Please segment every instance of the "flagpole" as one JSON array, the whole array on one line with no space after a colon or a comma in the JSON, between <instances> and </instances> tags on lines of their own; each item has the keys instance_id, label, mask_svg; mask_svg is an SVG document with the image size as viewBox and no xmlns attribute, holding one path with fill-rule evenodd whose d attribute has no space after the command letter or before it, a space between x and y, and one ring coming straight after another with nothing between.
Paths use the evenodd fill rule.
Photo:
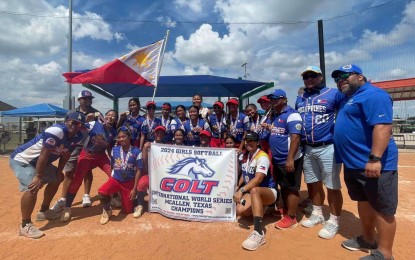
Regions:
<instances>
[{"instance_id":1,"label":"flagpole","mask_svg":"<svg viewBox=\"0 0 415 260\"><path fill-rule=\"evenodd\" d=\"M158 69L157 77L155 87L153 93L152 101L154 101L156 92L157 90L158 81L161 70L163 60L164 56L165 49L167 42L169 34L169 30L167 30L164 42L162 48L160 61Z\"/></svg>"}]
</instances>

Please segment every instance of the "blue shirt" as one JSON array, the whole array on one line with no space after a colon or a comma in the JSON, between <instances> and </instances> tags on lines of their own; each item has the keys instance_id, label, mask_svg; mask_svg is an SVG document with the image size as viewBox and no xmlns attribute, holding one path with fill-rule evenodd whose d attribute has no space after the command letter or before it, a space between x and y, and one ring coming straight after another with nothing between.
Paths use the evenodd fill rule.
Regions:
<instances>
[{"instance_id":1,"label":"blue shirt","mask_svg":"<svg viewBox=\"0 0 415 260\"><path fill-rule=\"evenodd\" d=\"M111 176L115 179L121 182L128 181L134 179L137 171L137 169L143 169L142 155L141 150L134 146L130 146L131 150L125 153L122 149L122 146L117 146L112 149L112 160L111 158L112 171ZM122 159L121 157L121 153L123 154Z\"/></svg>"},{"instance_id":2,"label":"blue shirt","mask_svg":"<svg viewBox=\"0 0 415 260\"><path fill-rule=\"evenodd\" d=\"M302 118L303 124L303 140L307 143L329 142L333 142L334 123L337 110L344 99L344 95L336 89L324 87L317 89L306 89L302 96L298 96L297 98L295 107Z\"/></svg>"},{"instance_id":3,"label":"blue shirt","mask_svg":"<svg viewBox=\"0 0 415 260\"><path fill-rule=\"evenodd\" d=\"M275 183L273 179L272 175L269 170L270 162L268 155L263 151L258 148L256 152L253 154L253 158L250 158L249 153L241 154L239 157L243 179L245 184L252 180L257 172L263 173L265 176L259 187L264 187L275 188Z\"/></svg>"},{"instance_id":4,"label":"blue shirt","mask_svg":"<svg viewBox=\"0 0 415 260\"><path fill-rule=\"evenodd\" d=\"M300 116L297 111L290 107L291 106L286 106L280 114L276 114L271 118L266 121L267 124L271 124L271 129L264 131L268 136L269 143L274 161L279 164L285 164L288 154L291 140L290 135L293 134L297 134L301 135L302 129L302 121ZM302 155L302 150L301 146L300 146L293 160L299 159Z\"/></svg>"},{"instance_id":5,"label":"blue shirt","mask_svg":"<svg viewBox=\"0 0 415 260\"><path fill-rule=\"evenodd\" d=\"M163 143L171 143L171 142L173 139L173 133L171 125L173 121L173 117L169 116L168 115L168 119L164 119L162 116L160 117L161 125L162 125L166 128L166 132L164 138Z\"/></svg>"},{"instance_id":6,"label":"blue shirt","mask_svg":"<svg viewBox=\"0 0 415 260\"><path fill-rule=\"evenodd\" d=\"M210 133L210 129L208 123L203 119L199 119L194 127L191 123L191 122L190 118L189 120L185 122L182 126L182 128L185 132L187 142L186 142L188 146L200 146L200 137L199 135L201 130L208 130Z\"/></svg>"},{"instance_id":7,"label":"blue shirt","mask_svg":"<svg viewBox=\"0 0 415 260\"><path fill-rule=\"evenodd\" d=\"M221 119L218 120L218 118L216 114L214 113L208 116L210 123L213 138L220 138L222 137L224 132L226 132L226 126L225 115L222 115Z\"/></svg>"},{"instance_id":8,"label":"blue shirt","mask_svg":"<svg viewBox=\"0 0 415 260\"><path fill-rule=\"evenodd\" d=\"M155 118L152 120L151 121L148 117L146 118L145 116L142 126L142 132L146 137L146 141L151 142L152 142L155 140L154 131L157 126L162 125L161 121L159 118ZM141 145L143 145L142 143Z\"/></svg>"},{"instance_id":9,"label":"blue shirt","mask_svg":"<svg viewBox=\"0 0 415 260\"><path fill-rule=\"evenodd\" d=\"M244 114L245 113L239 112L238 112L237 116L235 119L231 116L229 115L224 119L229 121L230 134L235 137L238 143L242 142L242 137L243 139L244 132L250 130L250 126L249 117Z\"/></svg>"},{"instance_id":10,"label":"blue shirt","mask_svg":"<svg viewBox=\"0 0 415 260\"><path fill-rule=\"evenodd\" d=\"M124 121L123 126L125 126L129 128L131 132L131 139L134 140L140 140L140 136L143 122L145 120L143 116L139 115L136 117L130 116L132 115L128 115L126 120Z\"/></svg>"},{"instance_id":11,"label":"blue shirt","mask_svg":"<svg viewBox=\"0 0 415 260\"><path fill-rule=\"evenodd\" d=\"M348 99L343 102L337 116L334 133L334 139L336 158L337 162L343 162L346 167L352 169L364 169L371 151L372 145L373 130L375 125L380 124L392 124L393 117L392 100L387 92L368 83L362 86ZM398 150L392 136L382 157L382 170L397 170L398 156Z\"/></svg>"},{"instance_id":12,"label":"blue shirt","mask_svg":"<svg viewBox=\"0 0 415 260\"><path fill-rule=\"evenodd\" d=\"M14 150L10 157L15 160L21 162L29 164L36 166L36 164L40 155L42 147L44 146L49 149L53 149L51 156L49 154L48 163L51 163L58 159L61 155L68 151L71 152L74 150L78 143L82 141L83 136L81 132L78 132L73 138L69 139L68 136L68 130L65 124L55 124L44 131L33 139L26 143L20 146Z\"/></svg>"},{"instance_id":13,"label":"blue shirt","mask_svg":"<svg viewBox=\"0 0 415 260\"><path fill-rule=\"evenodd\" d=\"M113 142L117 134L116 128L110 128L108 131L101 122L97 121L93 121L86 124L88 132L88 138L85 145L84 149L85 149L91 152L98 153L105 153L106 149L113 146Z\"/></svg>"}]
</instances>

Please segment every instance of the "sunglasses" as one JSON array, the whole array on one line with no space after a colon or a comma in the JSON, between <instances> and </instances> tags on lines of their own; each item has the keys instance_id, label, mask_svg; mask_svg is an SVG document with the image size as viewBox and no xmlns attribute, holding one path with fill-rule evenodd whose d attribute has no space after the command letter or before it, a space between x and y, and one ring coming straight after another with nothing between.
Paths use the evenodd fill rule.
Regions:
<instances>
[{"instance_id":1,"label":"sunglasses","mask_svg":"<svg viewBox=\"0 0 415 260\"><path fill-rule=\"evenodd\" d=\"M71 120L69 121L70 125L78 127L79 127L83 124L80 122L75 120Z\"/></svg>"},{"instance_id":2,"label":"sunglasses","mask_svg":"<svg viewBox=\"0 0 415 260\"><path fill-rule=\"evenodd\" d=\"M308 74L303 76L303 80L307 80L311 78L312 79L314 79L318 77L320 75L318 74Z\"/></svg>"},{"instance_id":3,"label":"sunglasses","mask_svg":"<svg viewBox=\"0 0 415 260\"><path fill-rule=\"evenodd\" d=\"M155 110L157 108L153 106L151 106L146 108L149 110Z\"/></svg>"},{"instance_id":4,"label":"sunglasses","mask_svg":"<svg viewBox=\"0 0 415 260\"><path fill-rule=\"evenodd\" d=\"M350 72L348 73L344 73L339 75L338 77L334 78L335 83L337 83L341 81L341 80L345 80L349 78L351 75L356 74L358 74L354 72Z\"/></svg>"},{"instance_id":5,"label":"sunglasses","mask_svg":"<svg viewBox=\"0 0 415 260\"><path fill-rule=\"evenodd\" d=\"M92 100L92 97L84 97L80 99L88 100Z\"/></svg>"},{"instance_id":6,"label":"sunglasses","mask_svg":"<svg viewBox=\"0 0 415 260\"><path fill-rule=\"evenodd\" d=\"M217 106L213 106L213 109L221 109L221 107Z\"/></svg>"}]
</instances>

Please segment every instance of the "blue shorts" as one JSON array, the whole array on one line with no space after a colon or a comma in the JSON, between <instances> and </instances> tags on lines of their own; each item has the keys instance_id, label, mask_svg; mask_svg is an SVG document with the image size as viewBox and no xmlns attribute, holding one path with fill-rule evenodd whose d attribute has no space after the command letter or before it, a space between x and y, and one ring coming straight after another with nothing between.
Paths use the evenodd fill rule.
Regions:
<instances>
[{"instance_id":1,"label":"blue shorts","mask_svg":"<svg viewBox=\"0 0 415 260\"><path fill-rule=\"evenodd\" d=\"M28 185L32 182L34 178L36 173L36 169L33 165L14 160L15 159L10 159L9 164L19 181L19 191L23 192L28 191ZM43 183L54 183L58 182L58 176L57 167L49 163L45 168L42 178Z\"/></svg>"},{"instance_id":2,"label":"blue shorts","mask_svg":"<svg viewBox=\"0 0 415 260\"><path fill-rule=\"evenodd\" d=\"M305 145L304 154L304 181L308 184L317 182L322 181L326 187L333 190L337 190L341 189L340 175L341 165L336 163L335 158L334 151L334 147L335 146L332 144L316 147L312 147L308 145Z\"/></svg>"},{"instance_id":3,"label":"blue shorts","mask_svg":"<svg viewBox=\"0 0 415 260\"><path fill-rule=\"evenodd\" d=\"M398 171L382 171L380 178L367 178L364 170L359 170L349 169L345 167L344 170L344 178L350 198L355 201L368 201L372 208L381 213L388 216L395 215L398 202Z\"/></svg>"}]
</instances>

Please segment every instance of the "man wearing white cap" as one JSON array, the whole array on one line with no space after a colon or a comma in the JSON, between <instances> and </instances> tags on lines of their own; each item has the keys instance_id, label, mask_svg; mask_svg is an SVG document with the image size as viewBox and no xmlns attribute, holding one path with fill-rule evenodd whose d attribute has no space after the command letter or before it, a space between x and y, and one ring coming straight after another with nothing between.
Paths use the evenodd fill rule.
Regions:
<instances>
[{"instance_id":1,"label":"man wearing white cap","mask_svg":"<svg viewBox=\"0 0 415 260\"><path fill-rule=\"evenodd\" d=\"M301 74L305 88L303 93L297 97L296 103L295 107L301 116L303 123L304 162L304 179L307 185L312 203L312 212L310 217L302 222L302 226L309 228L313 227L319 224L324 224L323 228L319 231L318 236L325 239L331 239L338 233L339 227L339 218L341 213L343 202L341 191L340 175L341 164L337 164L335 161L333 139L333 132L336 112L342 100L342 94L335 88L326 88L323 75L319 67L315 66L308 66ZM325 198L325 193L323 187L323 183L327 190L327 194L330 211L330 218L326 221L323 214L322 208Z\"/></svg>"}]
</instances>

